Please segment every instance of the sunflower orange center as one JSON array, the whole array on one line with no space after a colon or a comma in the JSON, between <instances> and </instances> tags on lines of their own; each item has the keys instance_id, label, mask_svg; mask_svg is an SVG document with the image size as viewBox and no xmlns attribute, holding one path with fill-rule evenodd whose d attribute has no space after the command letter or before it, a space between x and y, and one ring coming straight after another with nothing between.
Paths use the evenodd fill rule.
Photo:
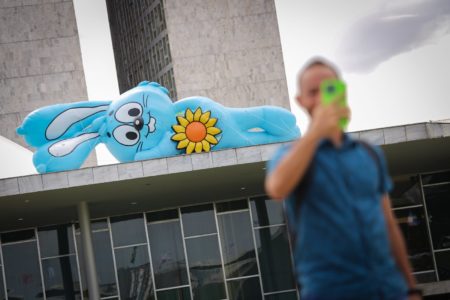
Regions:
<instances>
[{"instance_id":1,"label":"sunflower orange center","mask_svg":"<svg viewBox=\"0 0 450 300\"><path fill-rule=\"evenodd\" d=\"M207 130L204 124L200 122L196 121L191 123L186 126L186 133L185 131L186 136L190 141L195 142L199 142L203 140L206 136L207 134Z\"/></svg>"}]
</instances>

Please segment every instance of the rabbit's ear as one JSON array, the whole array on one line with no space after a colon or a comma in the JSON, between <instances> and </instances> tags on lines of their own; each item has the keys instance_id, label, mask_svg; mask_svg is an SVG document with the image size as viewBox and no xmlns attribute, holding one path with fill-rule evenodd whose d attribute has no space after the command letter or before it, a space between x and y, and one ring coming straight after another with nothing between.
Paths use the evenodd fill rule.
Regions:
<instances>
[{"instance_id":1,"label":"rabbit's ear","mask_svg":"<svg viewBox=\"0 0 450 300\"><path fill-rule=\"evenodd\" d=\"M100 135L96 132L92 132L88 133L83 133L75 137L48 143L42 146L34 153L33 162L36 168L39 173L62 171L79 168L83 163L91 152L100 141Z\"/></svg>"},{"instance_id":2,"label":"rabbit's ear","mask_svg":"<svg viewBox=\"0 0 450 300\"><path fill-rule=\"evenodd\" d=\"M24 138L29 145L35 147L39 147L55 140L71 138L78 135L82 132L89 128L93 121L100 117L105 115L110 105L111 101L85 101L73 103L52 105L35 110L26 117L21 126L17 129L17 133L24 136Z\"/></svg>"}]
</instances>

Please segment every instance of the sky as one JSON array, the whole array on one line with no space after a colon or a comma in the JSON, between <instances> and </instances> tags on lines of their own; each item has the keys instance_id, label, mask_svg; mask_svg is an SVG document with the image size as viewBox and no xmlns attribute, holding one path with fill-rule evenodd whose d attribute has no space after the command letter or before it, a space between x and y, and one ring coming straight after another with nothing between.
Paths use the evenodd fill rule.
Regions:
<instances>
[{"instance_id":1,"label":"sky","mask_svg":"<svg viewBox=\"0 0 450 300\"><path fill-rule=\"evenodd\" d=\"M294 104L294 96L296 92L296 75L301 66L313 56L322 56L334 62L341 70L348 87L348 102L352 112L352 118L348 130L355 131L414 123L450 119L450 98L447 91L450 75L450 0L346 0L342 1L324 0L307 1L275 0L291 105L303 132L307 127L307 116Z\"/></svg>"},{"instance_id":2,"label":"sky","mask_svg":"<svg viewBox=\"0 0 450 300\"><path fill-rule=\"evenodd\" d=\"M113 100L120 96L111 37L105 0L77 0L73 3L76 17L84 70L85 74L88 96L89 100ZM103 143L96 146L97 161L99 165L118 163Z\"/></svg>"},{"instance_id":3,"label":"sky","mask_svg":"<svg viewBox=\"0 0 450 300\"><path fill-rule=\"evenodd\" d=\"M305 62L314 56L322 56L334 62L341 70L348 87L348 103L352 110L352 118L348 130L355 131L414 123L450 119L450 99L447 87L450 76L450 0L314 0L275 0L291 108L302 131L307 130L308 118L295 103L294 99L296 92L296 74ZM119 96L119 92L105 1L76 0L74 5L78 28L89 100L113 100ZM117 162L102 144L96 147L99 165ZM6 177L0 171L0 177Z\"/></svg>"}]
</instances>

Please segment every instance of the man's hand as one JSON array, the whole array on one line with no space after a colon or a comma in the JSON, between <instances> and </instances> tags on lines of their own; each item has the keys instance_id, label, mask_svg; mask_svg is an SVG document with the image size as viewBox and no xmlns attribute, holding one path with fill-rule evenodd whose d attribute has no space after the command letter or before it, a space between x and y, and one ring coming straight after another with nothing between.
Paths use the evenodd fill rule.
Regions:
<instances>
[{"instance_id":1,"label":"man's hand","mask_svg":"<svg viewBox=\"0 0 450 300\"><path fill-rule=\"evenodd\" d=\"M314 109L311 117L311 121L309 131L320 138L332 138L341 132L339 125L339 120L342 118L350 118L350 110L347 106L343 107L338 104L338 101L335 101L328 105L320 104Z\"/></svg>"},{"instance_id":2,"label":"man's hand","mask_svg":"<svg viewBox=\"0 0 450 300\"><path fill-rule=\"evenodd\" d=\"M422 300L422 297L419 295L410 295L409 297L408 295L408 300Z\"/></svg>"}]
</instances>

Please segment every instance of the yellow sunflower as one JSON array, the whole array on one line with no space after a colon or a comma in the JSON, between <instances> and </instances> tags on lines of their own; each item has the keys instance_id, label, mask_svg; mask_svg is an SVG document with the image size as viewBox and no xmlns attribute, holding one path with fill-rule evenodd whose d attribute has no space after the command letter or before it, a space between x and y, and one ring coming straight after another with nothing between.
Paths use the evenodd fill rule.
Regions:
<instances>
[{"instance_id":1,"label":"yellow sunflower","mask_svg":"<svg viewBox=\"0 0 450 300\"><path fill-rule=\"evenodd\" d=\"M177 116L178 125L171 126L175 132L171 139L178 142L177 149L182 149L186 148L186 153L190 154L195 150L196 154L204 151L209 152L211 148L211 144L216 145L218 141L215 136L221 132L221 130L213 126L217 123L217 118L210 118L211 112L209 111L203 113L200 107L195 110L194 114L189 108L185 112L185 116Z\"/></svg>"}]
</instances>

